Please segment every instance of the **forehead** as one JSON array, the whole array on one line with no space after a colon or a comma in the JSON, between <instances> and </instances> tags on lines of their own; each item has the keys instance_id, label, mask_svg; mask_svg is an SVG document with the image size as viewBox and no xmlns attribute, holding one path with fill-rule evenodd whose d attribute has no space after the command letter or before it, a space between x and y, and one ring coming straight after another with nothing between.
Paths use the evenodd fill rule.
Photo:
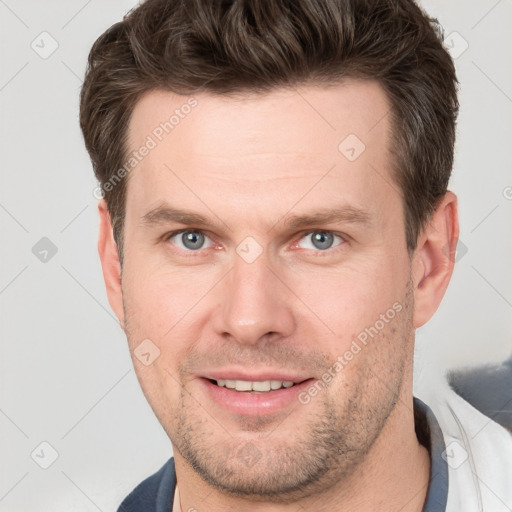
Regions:
<instances>
[{"instance_id":1,"label":"forehead","mask_svg":"<svg viewBox=\"0 0 512 512\"><path fill-rule=\"evenodd\" d=\"M206 93L190 96L181 96L167 91L157 90L149 91L137 103L132 114L128 128L129 144L134 147L150 134L159 144L166 145L170 139L178 139L193 134L189 141L190 149L202 149L212 155L225 150L225 143L244 143L229 148L232 153L254 152L272 150L282 152L284 143L292 150L306 150L300 144L305 139L316 142L314 149L336 149L341 136L351 133L356 135L363 141L372 142L387 129L389 107L385 93L377 82L365 80L348 80L339 84L326 87L314 86L272 90L266 93L238 93L234 95L217 95ZM230 134L230 141L224 141L224 134ZM275 130L280 131L280 137L275 139Z\"/></svg>"},{"instance_id":2,"label":"forehead","mask_svg":"<svg viewBox=\"0 0 512 512\"><path fill-rule=\"evenodd\" d=\"M128 145L130 152L145 146L150 147L129 177L128 200L135 205L150 207L165 199L166 193L179 201L178 189L185 191L188 185L201 188L205 198L225 190L234 206L265 198L279 202L299 199L298 194L317 182L322 181L302 203L321 201L342 192L354 202L367 200L372 187L390 190L390 164L388 156L389 106L386 95L377 83L370 81L348 81L334 86L326 87L311 86L293 89L279 89L263 94L218 95L203 93L192 96L180 96L166 91L150 91L136 105L129 124Z\"/></svg>"}]
</instances>

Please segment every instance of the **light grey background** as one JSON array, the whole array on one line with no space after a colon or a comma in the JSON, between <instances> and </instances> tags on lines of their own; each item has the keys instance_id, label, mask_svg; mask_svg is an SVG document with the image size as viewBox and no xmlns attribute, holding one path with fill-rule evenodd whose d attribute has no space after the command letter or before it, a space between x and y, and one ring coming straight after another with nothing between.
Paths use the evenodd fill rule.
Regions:
<instances>
[{"instance_id":1,"label":"light grey background","mask_svg":"<svg viewBox=\"0 0 512 512\"><path fill-rule=\"evenodd\" d=\"M70 0L66 1L0 0L2 65L0 79L2 184L0 197L1 247L0 306L2 311L0 373L0 510L9 512L112 511L135 484L160 467L171 454L171 445L142 395L131 364L124 335L109 308L96 251L97 215L93 190L96 185L78 126L78 97L88 52L95 39L136 3L132 1ZM462 246L451 286L436 317L418 332L416 371L418 392L428 385L432 370L505 359L512 349L512 174L510 168L512 140L512 0L425 0L422 5L442 22L455 56L461 87L461 109L455 167L451 187L459 196ZM46 236L58 250L55 255L39 240ZM54 449L59 456L46 470L39 467L51 463Z\"/></svg>"}]
</instances>

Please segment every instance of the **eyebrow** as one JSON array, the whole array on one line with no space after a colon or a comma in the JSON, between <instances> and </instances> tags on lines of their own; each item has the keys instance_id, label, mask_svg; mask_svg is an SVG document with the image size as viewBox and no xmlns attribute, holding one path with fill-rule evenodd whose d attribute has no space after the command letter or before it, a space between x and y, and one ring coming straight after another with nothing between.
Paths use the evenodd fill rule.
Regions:
<instances>
[{"instance_id":1,"label":"eyebrow","mask_svg":"<svg viewBox=\"0 0 512 512\"><path fill-rule=\"evenodd\" d=\"M314 213L302 215L292 214L286 215L283 221L284 225L291 229L298 229L315 225L339 223L341 222L368 225L371 223L371 216L367 211L350 206L341 206L336 208L322 209Z\"/></svg>"},{"instance_id":2,"label":"eyebrow","mask_svg":"<svg viewBox=\"0 0 512 512\"><path fill-rule=\"evenodd\" d=\"M286 215L276 222L271 229L281 222L289 229L299 229L315 225L339 223L341 222L355 224L367 225L371 223L372 217L368 212L361 209L345 205L335 208L321 209L313 213L299 215L292 213ZM213 226L220 226L221 222L211 220L203 215L188 210L175 208L167 205L161 205L149 211L141 217L141 223L149 227L163 225L174 222L186 225Z\"/></svg>"},{"instance_id":3,"label":"eyebrow","mask_svg":"<svg viewBox=\"0 0 512 512\"><path fill-rule=\"evenodd\" d=\"M175 222L187 225L207 225L212 223L205 216L191 211L179 209L164 205L155 208L141 217L141 223L148 226L155 226Z\"/></svg>"}]
</instances>

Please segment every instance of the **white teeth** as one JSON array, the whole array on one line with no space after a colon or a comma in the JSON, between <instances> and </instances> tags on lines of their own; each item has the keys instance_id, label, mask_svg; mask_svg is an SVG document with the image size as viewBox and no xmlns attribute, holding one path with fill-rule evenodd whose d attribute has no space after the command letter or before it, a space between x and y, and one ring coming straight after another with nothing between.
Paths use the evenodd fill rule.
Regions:
<instances>
[{"instance_id":1,"label":"white teeth","mask_svg":"<svg viewBox=\"0 0 512 512\"><path fill-rule=\"evenodd\" d=\"M252 383L252 390L254 391L265 392L270 391L271 387L270 381L262 381L260 382L256 381Z\"/></svg>"},{"instance_id":2,"label":"white teeth","mask_svg":"<svg viewBox=\"0 0 512 512\"><path fill-rule=\"evenodd\" d=\"M252 389L252 382L248 381L235 380L235 389L238 391L251 391Z\"/></svg>"},{"instance_id":3,"label":"white teeth","mask_svg":"<svg viewBox=\"0 0 512 512\"><path fill-rule=\"evenodd\" d=\"M271 389L274 390L279 389L281 387L282 383L282 381L272 380L270 381Z\"/></svg>"},{"instance_id":4,"label":"white teeth","mask_svg":"<svg viewBox=\"0 0 512 512\"><path fill-rule=\"evenodd\" d=\"M294 385L294 381L279 381L275 380L259 381L247 381L239 380L219 379L216 381L218 386L225 387L239 391L246 391L267 392L279 389L283 387L288 388Z\"/></svg>"}]
</instances>

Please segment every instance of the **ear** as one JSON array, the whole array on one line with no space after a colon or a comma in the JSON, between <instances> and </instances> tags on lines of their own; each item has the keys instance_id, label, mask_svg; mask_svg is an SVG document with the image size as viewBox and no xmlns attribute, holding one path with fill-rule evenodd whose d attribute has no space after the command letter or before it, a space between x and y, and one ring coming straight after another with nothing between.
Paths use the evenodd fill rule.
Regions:
<instances>
[{"instance_id":1,"label":"ear","mask_svg":"<svg viewBox=\"0 0 512 512\"><path fill-rule=\"evenodd\" d=\"M418 242L412 261L415 308L414 313L414 327L418 328L427 322L434 314L442 300L452 275L455 261L455 255L459 233L459 229L457 205L457 197L449 190L445 195L433 214L431 220L418 238Z\"/></svg>"},{"instance_id":2,"label":"ear","mask_svg":"<svg viewBox=\"0 0 512 512\"><path fill-rule=\"evenodd\" d=\"M98 204L98 208L100 224L99 228L98 247L108 299L111 306L119 321L121 327L124 331L124 311L122 295L121 276L121 267L119 259L118 250L113 234L113 230L110 215L105 201L101 200Z\"/></svg>"}]
</instances>

